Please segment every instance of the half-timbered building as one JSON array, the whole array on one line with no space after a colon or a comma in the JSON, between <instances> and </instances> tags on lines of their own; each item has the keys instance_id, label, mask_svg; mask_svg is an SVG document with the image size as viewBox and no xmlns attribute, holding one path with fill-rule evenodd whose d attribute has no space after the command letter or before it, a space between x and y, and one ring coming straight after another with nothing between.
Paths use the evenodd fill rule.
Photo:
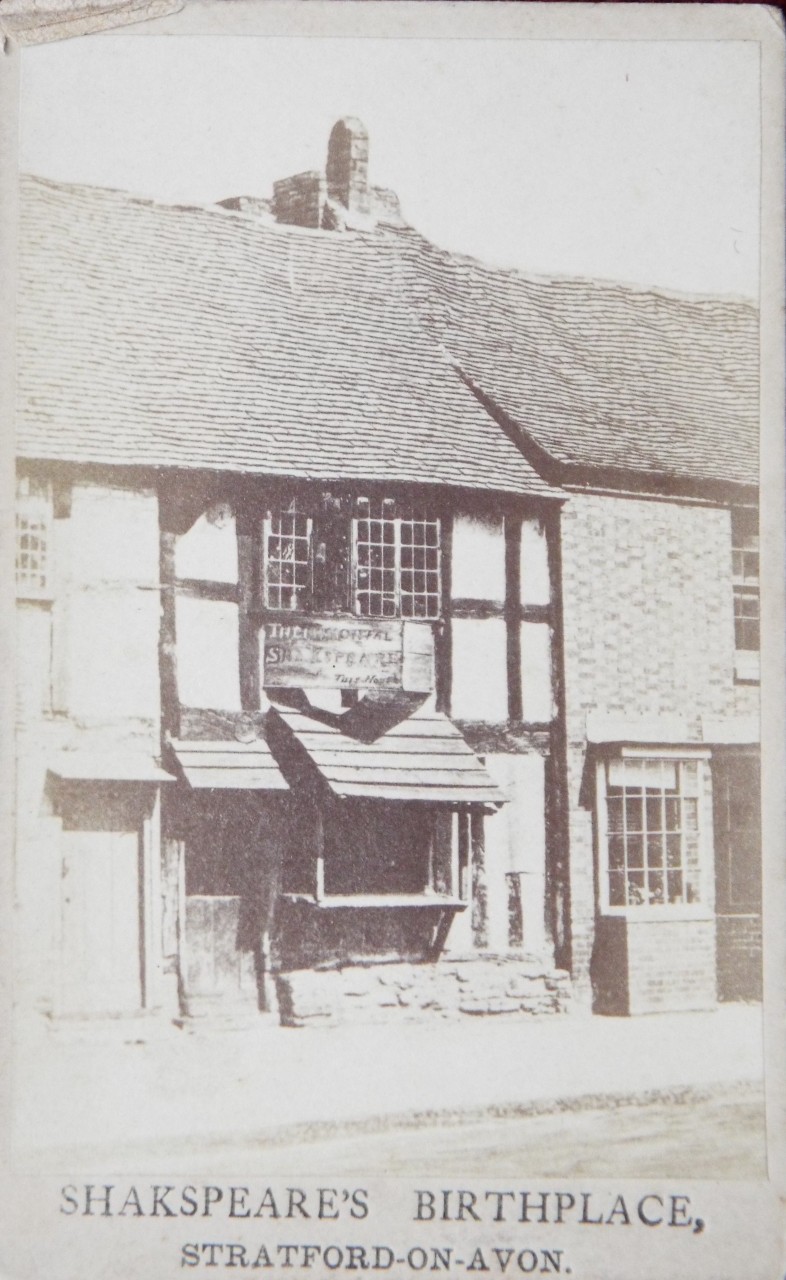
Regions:
<instances>
[{"instance_id":1,"label":"half-timbered building","mask_svg":"<svg viewBox=\"0 0 786 1280\"><path fill-rule=\"evenodd\" d=\"M718 999L757 997L760 967L758 792L757 316L751 305L578 280L537 279L441 251L406 223L394 194L368 184L368 139L360 121L345 119L331 133L326 169L277 182L271 200L236 195L211 208L170 207L117 192L24 178L19 323L17 884L21 966L41 1008L53 1015L274 1016L292 1025L338 1018L561 1010L572 997L605 1013L711 1006Z\"/></svg>"}]
</instances>

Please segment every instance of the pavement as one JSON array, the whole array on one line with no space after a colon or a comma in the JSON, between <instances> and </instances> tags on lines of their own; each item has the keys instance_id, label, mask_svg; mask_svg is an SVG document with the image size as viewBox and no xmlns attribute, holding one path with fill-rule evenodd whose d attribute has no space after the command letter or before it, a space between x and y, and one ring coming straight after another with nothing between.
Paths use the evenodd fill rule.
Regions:
<instances>
[{"instance_id":1,"label":"pavement","mask_svg":"<svg viewBox=\"0 0 786 1280\"><path fill-rule=\"evenodd\" d=\"M181 1155L192 1166L196 1153L233 1147L272 1152L289 1144L324 1140L325 1136L522 1116L547 1112L679 1098L684 1094L759 1088L763 1078L762 1014L759 1006L725 1005L712 1012L609 1018L576 1012L560 1016L521 1018L492 1017L418 1024L289 1029L260 1017L258 1027L184 1030L170 1024L108 1022L73 1024L27 1023L16 1037L12 1076L16 1157L22 1161L92 1160L111 1151L114 1167Z\"/></svg>"}]
</instances>

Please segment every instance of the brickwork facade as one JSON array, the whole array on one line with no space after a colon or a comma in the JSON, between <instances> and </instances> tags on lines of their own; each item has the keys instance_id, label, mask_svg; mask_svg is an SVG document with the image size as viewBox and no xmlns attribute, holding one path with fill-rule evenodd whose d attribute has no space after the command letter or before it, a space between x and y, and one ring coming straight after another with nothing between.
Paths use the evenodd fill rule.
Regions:
<instances>
[{"instance_id":1,"label":"brickwork facade","mask_svg":"<svg viewBox=\"0 0 786 1280\"><path fill-rule=\"evenodd\" d=\"M719 916L716 921L717 933L717 968L718 1000L723 1001L756 1001L762 999L762 923L760 914Z\"/></svg>"},{"instance_id":2,"label":"brickwork facade","mask_svg":"<svg viewBox=\"0 0 786 1280\"><path fill-rule=\"evenodd\" d=\"M757 712L757 686L735 684L730 514L721 507L616 496L575 494L563 509L561 531L570 866L572 964L577 993L589 1001L593 976L604 1007L612 1003L603 962L598 978L598 954L607 942L627 964L632 985L626 997L616 997L631 1010L663 1006L669 990L674 1008L696 998L702 1008L715 984L714 927L709 921L655 921L644 931L633 907L627 914L634 923L623 946L624 919L604 920L596 931L598 861L593 770L587 736L588 717L600 715L628 728L633 739L656 748L671 740L702 744L704 722L726 723ZM705 909L712 907L712 805L705 803L702 814L704 855L711 860L705 878Z\"/></svg>"}]
</instances>

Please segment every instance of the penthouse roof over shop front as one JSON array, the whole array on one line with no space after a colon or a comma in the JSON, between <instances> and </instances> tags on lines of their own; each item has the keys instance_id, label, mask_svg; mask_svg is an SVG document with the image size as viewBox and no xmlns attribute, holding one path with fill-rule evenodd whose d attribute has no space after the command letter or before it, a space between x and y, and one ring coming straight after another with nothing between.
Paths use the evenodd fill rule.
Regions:
<instances>
[{"instance_id":1,"label":"penthouse roof over shop front","mask_svg":"<svg viewBox=\"0 0 786 1280\"><path fill-rule=\"evenodd\" d=\"M753 305L728 299L679 297L651 290L577 279L538 279L437 249L403 221L394 194L366 184L368 140L360 122L348 118L333 129L326 174L304 173L275 184L273 201L235 197L209 209L167 206L114 191L25 178L22 182L18 447L24 457L98 464L190 468L303 478L453 486L559 498L559 485L585 472L752 486L758 479L758 320Z\"/></svg>"}]
</instances>

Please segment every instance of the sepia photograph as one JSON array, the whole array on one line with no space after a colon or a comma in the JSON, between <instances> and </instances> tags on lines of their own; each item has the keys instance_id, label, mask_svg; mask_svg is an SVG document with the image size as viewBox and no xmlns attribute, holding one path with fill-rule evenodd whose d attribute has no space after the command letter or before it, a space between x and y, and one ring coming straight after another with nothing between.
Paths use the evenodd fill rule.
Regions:
<instances>
[{"instance_id":1,"label":"sepia photograph","mask_svg":"<svg viewBox=\"0 0 786 1280\"><path fill-rule=\"evenodd\" d=\"M781 1274L768 1061L765 1031L763 897L782 931L782 847L762 846L762 695L774 709L763 769L779 770L782 674L767 685L766 657L781 658L782 392L768 390L762 290L780 300L778 225L765 224L763 47L782 57L781 21L763 8L737 18L772 29L691 28L686 6L598 6L599 19L622 23L619 9L652 9L645 32L559 36L525 5L407 6L366 6L360 34L358 5L315 4L315 29L289 6L199 5L170 19L18 48L18 151L8 172L14 228L14 576L13 852L9 854L11 1124L6 1175L33 1199L0 1246L3 1276L161 1279L210 1266L321 1280L333 1273L625 1276L768 1280ZM685 39L662 10L685 14Z\"/></svg>"}]
</instances>

